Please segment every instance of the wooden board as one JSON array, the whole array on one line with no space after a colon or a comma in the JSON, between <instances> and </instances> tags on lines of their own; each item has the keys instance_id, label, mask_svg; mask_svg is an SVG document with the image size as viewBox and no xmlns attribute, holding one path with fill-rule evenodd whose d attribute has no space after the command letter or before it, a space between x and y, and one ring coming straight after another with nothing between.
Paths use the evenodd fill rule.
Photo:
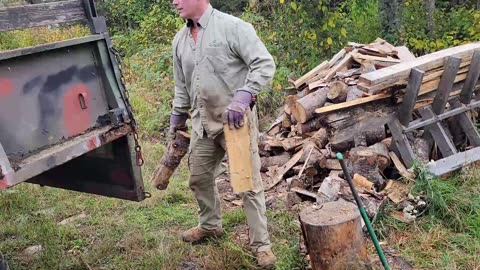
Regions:
<instances>
[{"instance_id":1,"label":"wooden board","mask_svg":"<svg viewBox=\"0 0 480 270\"><path fill-rule=\"evenodd\" d=\"M436 122L425 127L427 133L423 136L427 136L426 134L430 133L434 140L437 144L443 156L445 157L453 155L457 153L455 146L449 137L446 130L440 122ZM418 111L424 120L427 119L434 118L435 114L431 108L427 107L418 110Z\"/></svg>"},{"instance_id":2,"label":"wooden board","mask_svg":"<svg viewBox=\"0 0 480 270\"><path fill-rule=\"evenodd\" d=\"M313 69L294 82L295 89L296 88L297 88L316 75L321 71L329 67L329 61L324 61Z\"/></svg>"},{"instance_id":3,"label":"wooden board","mask_svg":"<svg viewBox=\"0 0 480 270\"><path fill-rule=\"evenodd\" d=\"M415 60L416 58L406 46L398 46L400 47L396 47L397 52L397 57L403 62Z\"/></svg>"},{"instance_id":4,"label":"wooden board","mask_svg":"<svg viewBox=\"0 0 480 270\"><path fill-rule=\"evenodd\" d=\"M230 178L231 185L235 193L238 193L250 191L254 189L253 174L252 163L253 159L251 155L251 146L250 129L250 124L246 115L245 115L243 128L235 129L230 129L227 123L224 126L224 131L229 164Z\"/></svg>"},{"instance_id":5,"label":"wooden board","mask_svg":"<svg viewBox=\"0 0 480 270\"><path fill-rule=\"evenodd\" d=\"M421 87L422 79L423 81L424 72L415 68L411 70L410 77L403 102L399 109L398 113L398 117L400 122L403 126L407 126L412 119L412 115L417 99Z\"/></svg>"},{"instance_id":6,"label":"wooden board","mask_svg":"<svg viewBox=\"0 0 480 270\"><path fill-rule=\"evenodd\" d=\"M461 113L455 117L455 119L460 125L462 129L466 135L469 141L470 145L477 147L480 146L480 136L476 126L475 125L468 116L466 112L462 113ZM452 99L454 100L449 101L450 104L454 109L463 107L461 102L457 99Z\"/></svg>"},{"instance_id":7,"label":"wooden board","mask_svg":"<svg viewBox=\"0 0 480 270\"><path fill-rule=\"evenodd\" d=\"M268 185L265 189L266 192L274 187L283 180L283 176L298 162L303 155L304 151L302 150L301 150L298 152L285 164L283 166L276 169L272 176L273 180L273 182Z\"/></svg>"},{"instance_id":8,"label":"wooden board","mask_svg":"<svg viewBox=\"0 0 480 270\"><path fill-rule=\"evenodd\" d=\"M356 49L349 53L338 63L338 64L331 68L330 72L327 74L323 80L325 81L329 81L335 76L336 72L337 72L348 66L351 63L352 59L352 54L356 53L357 51Z\"/></svg>"},{"instance_id":9,"label":"wooden board","mask_svg":"<svg viewBox=\"0 0 480 270\"><path fill-rule=\"evenodd\" d=\"M321 114L334 111L352 107L362 104L372 102L372 101L385 99L392 96L390 95L392 94L376 94L378 95L374 95L367 97L358 99L337 104L332 105L325 107L317 108L315 111L316 114Z\"/></svg>"},{"instance_id":10,"label":"wooden board","mask_svg":"<svg viewBox=\"0 0 480 270\"><path fill-rule=\"evenodd\" d=\"M389 81L384 82L371 86L366 86L359 84L356 86L363 91L373 94L383 91L390 88L390 87L406 85L409 82L406 80L396 80L393 84ZM427 71L423 79L423 84L434 82L436 81L438 83L444 71L443 67ZM469 69L470 61L461 62L460 69L458 72L457 77L464 75L463 80L464 80Z\"/></svg>"},{"instance_id":11,"label":"wooden board","mask_svg":"<svg viewBox=\"0 0 480 270\"><path fill-rule=\"evenodd\" d=\"M405 166L400 160L396 154L393 151L388 153L394 165L399 172L400 175L407 179L415 179L415 175L413 173L409 172Z\"/></svg>"},{"instance_id":12,"label":"wooden board","mask_svg":"<svg viewBox=\"0 0 480 270\"><path fill-rule=\"evenodd\" d=\"M472 163L480 160L480 146L472 149L441 159L427 165L427 169L433 174L437 176L441 176L459 169Z\"/></svg>"},{"instance_id":13,"label":"wooden board","mask_svg":"<svg viewBox=\"0 0 480 270\"><path fill-rule=\"evenodd\" d=\"M332 58L328 63L328 67L332 67L335 63L344 57L346 53L346 51L347 50L343 49L341 50L336 54L335 54Z\"/></svg>"},{"instance_id":14,"label":"wooden board","mask_svg":"<svg viewBox=\"0 0 480 270\"><path fill-rule=\"evenodd\" d=\"M450 57L447 61L443 74L440 80L438 89L435 97L432 104L432 109L435 114L441 114L444 110L451 92L453 89L454 82L456 75L458 72L461 61L461 59L454 57Z\"/></svg>"},{"instance_id":15,"label":"wooden board","mask_svg":"<svg viewBox=\"0 0 480 270\"><path fill-rule=\"evenodd\" d=\"M467 60L471 59L474 50L480 49L480 42L477 42L443 50L420 57L412 61L405 62L373 72L367 73L362 75L359 80L359 84L367 88L374 85L384 82L389 81L391 85L386 85L385 87L393 85L398 81L407 79L412 68L416 68L425 71L440 67L444 64L446 57L458 57Z\"/></svg>"},{"instance_id":16,"label":"wooden board","mask_svg":"<svg viewBox=\"0 0 480 270\"><path fill-rule=\"evenodd\" d=\"M402 125L399 120L395 118L388 123L389 128L393 136L393 142L395 146L399 151L402 158L405 164L408 168L412 167L416 157L410 144L407 138L406 134L403 133L403 129Z\"/></svg>"},{"instance_id":17,"label":"wooden board","mask_svg":"<svg viewBox=\"0 0 480 270\"><path fill-rule=\"evenodd\" d=\"M353 57L360 59L374 61L388 62L395 63L400 63L401 61L401 60L393 58L381 57L380 56L366 55L358 53L354 54Z\"/></svg>"},{"instance_id":18,"label":"wooden board","mask_svg":"<svg viewBox=\"0 0 480 270\"><path fill-rule=\"evenodd\" d=\"M473 93L475 86L478 81L480 74L480 50L476 50L474 53L470 67L470 69L466 78L464 86L460 95L460 101L465 104L469 103L473 95Z\"/></svg>"},{"instance_id":19,"label":"wooden board","mask_svg":"<svg viewBox=\"0 0 480 270\"><path fill-rule=\"evenodd\" d=\"M84 10L82 1L78 0L72 0L68 1L64 1L31 5L19 6L0 9L0 32L28 28L51 25L52 24L56 24L77 21L86 20L86 15Z\"/></svg>"}]
</instances>

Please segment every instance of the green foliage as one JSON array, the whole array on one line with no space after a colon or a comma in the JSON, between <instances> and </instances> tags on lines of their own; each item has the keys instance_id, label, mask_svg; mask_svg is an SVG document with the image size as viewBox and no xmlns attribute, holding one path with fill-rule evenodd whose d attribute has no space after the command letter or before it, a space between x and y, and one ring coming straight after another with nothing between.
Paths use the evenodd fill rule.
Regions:
<instances>
[{"instance_id":1,"label":"green foliage","mask_svg":"<svg viewBox=\"0 0 480 270\"><path fill-rule=\"evenodd\" d=\"M41 27L33 29L18 30L14 31L4 32L0 33L0 50L8 50L20 48L27 47L69 39L85 36L90 34L89 30L87 27L79 25L71 25L73 26L59 27L55 28Z\"/></svg>"},{"instance_id":2,"label":"green foliage","mask_svg":"<svg viewBox=\"0 0 480 270\"><path fill-rule=\"evenodd\" d=\"M115 34L118 32L121 32L131 30L137 28L142 21L149 12L152 1L146 0L106 0L100 2L99 6L99 10L102 14L106 14L107 22L110 28L110 31Z\"/></svg>"},{"instance_id":3,"label":"green foliage","mask_svg":"<svg viewBox=\"0 0 480 270\"><path fill-rule=\"evenodd\" d=\"M110 32L114 33L115 46L125 55L130 56L144 49L161 45L170 45L175 34L181 27L184 23L184 20L180 18L172 7L169 0L150 1L146 0L105 0L101 6L101 10L106 16Z\"/></svg>"},{"instance_id":4,"label":"green foliage","mask_svg":"<svg viewBox=\"0 0 480 270\"><path fill-rule=\"evenodd\" d=\"M437 8L434 14L434 31L429 31L426 20L427 16L424 5L424 1L420 0L407 0L403 9L402 24L401 32L398 38L398 42L404 44L408 47L417 55L421 55L470 42L478 41L480 38L480 11L463 7L454 7L444 4Z\"/></svg>"},{"instance_id":5,"label":"green foliage","mask_svg":"<svg viewBox=\"0 0 480 270\"><path fill-rule=\"evenodd\" d=\"M215 8L223 12L231 14L241 14L245 9L249 1L247 0L211 0L211 5Z\"/></svg>"},{"instance_id":6,"label":"green foliage","mask_svg":"<svg viewBox=\"0 0 480 270\"><path fill-rule=\"evenodd\" d=\"M131 101L142 135L149 136L160 137L165 134L169 123L168 121L171 110L171 102L174 90L172 72L173 68L172 63L172 50L170 45L164 45L162 46L157 46L142 50L130 57L126 58L126 70L125 74L131 94Z\"/></svg>"},{"instance_id":7,"label":"green foliage","mask_svg":"<svg viewBox=\"0 0 480 270\"><path fill-rule=\"evenodd\" d=\"M278 68L284 68L284 71L296 72L297 76L318 64L320 60L329 57L346 43L347 31L341 23L343 14L334 9L329 7L329 1L325 0L320 1L300 0L302 1L284 0L266 0L258 3L253 9L249 9L243 14L242 18L252 23L257 30L259 35L265 43L271 53L275 58ZM280 81L281 85L286 85L287 78L285 77ZM280 84L274 84L274 89L280 88Z\"/></svg>"},{"instance_id":8,"label":"green foliage","mask_svg":"<svg viewBox=\"0 0 480 270\"><path fill-rule=\"evenodd\" d=\"M354 0L345 2L340 6L341 10L344 14L342 23L347 31L348 35L348 40L360 43L369 43L375 40L376 38L381 37L381 31L378 4L378 0Z\"/></svg>"}]
</instances>

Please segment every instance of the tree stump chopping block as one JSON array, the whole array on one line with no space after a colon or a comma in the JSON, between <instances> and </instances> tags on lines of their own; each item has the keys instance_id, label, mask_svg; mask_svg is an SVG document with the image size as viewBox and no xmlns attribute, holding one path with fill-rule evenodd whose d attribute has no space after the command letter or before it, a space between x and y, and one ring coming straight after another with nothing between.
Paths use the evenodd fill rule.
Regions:
<instances>
[{"instance_id":1,"label":"tree stump chopping block","mask_svg":"<svg viewBox=\"0 0 480 270\"><path fill-rule=\"evenodd\" d=\"M167 147L166 152L163 156L159 164L155 170L153 175L152 182L155 187L160 190L164 190L168 188L169 181L171 177L180 163L182 158L185 156L188 151L190 140L190 136L188 133L181 131L177 131L175 138Z\"/></svg>"},{"instance_id":2,"label":"tree stump chopping block","mask_svg":"<svg viewBox=\"0 0 480 270\"><path fill-rule=\"evenodd\" d=\"M311 206L304 209L300 214L300 220L303 233L313 270L355 269L359 266L364 266L367 260L367 253L363 237L360 212L355 204L342 200L330 202L317 206Z\"/></svg>"}]
</instances>

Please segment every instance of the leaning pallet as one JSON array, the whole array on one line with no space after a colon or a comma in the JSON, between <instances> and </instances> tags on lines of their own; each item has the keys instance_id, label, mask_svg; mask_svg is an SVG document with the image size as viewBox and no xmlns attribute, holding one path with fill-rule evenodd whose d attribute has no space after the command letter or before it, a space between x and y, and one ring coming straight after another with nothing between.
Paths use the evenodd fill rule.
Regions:
<instances>
[{"instance_id":1,"label":"leaning pallet","mask_svg":"<svg viewBox=\"0 0 480 270\"><path fill-rule=\"evenodd\" d=\"M460 67L461 58L454 56L449 57L444 72L441 77L438 89L431 105L423 107L417 110L420 117L412 121L419 90L425 73L418 69L412 69L405 97L397 115L388 124L393 136L393 141L396 150L402 158L407 167L411 167L418 158L413 149L407 135L411 133L416 133L420 128L424 131L422 136L428 143L428 151L432 147L438 148L443 158L427 163L427 167L434 175L441 176L474 162L480 160L480 136L476 127L469 117L469 112L480 107L480 91L474 89L480 75L480 48L470 55L472 61L465 82L459 96L451 97L456 73ZM446 124L449 119L453 119L459 125L469 144L461 146L467 151L459 151L450 134L454 132ZM448 104L449 109L445 109Z\"/></svg>"}]
</instances>

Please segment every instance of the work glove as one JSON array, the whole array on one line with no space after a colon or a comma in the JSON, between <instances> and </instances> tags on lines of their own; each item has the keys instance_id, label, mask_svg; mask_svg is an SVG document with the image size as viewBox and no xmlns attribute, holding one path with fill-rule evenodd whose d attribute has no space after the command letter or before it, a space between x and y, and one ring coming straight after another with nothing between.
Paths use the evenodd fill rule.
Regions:
<instances>
[{"instance_id":1,"label":"work glove","mask_svg":"<svg viewBox=\"0 0 480 270\"><path fill-rule=\"evenodd\" d=\"M226 119L229 125L230 129L239 128L244 125L244 114L248 109L253 100L253 96L250 92L242 90L237 90L231 102L227 107L227 110L225 111Z\"/></svg>"},{"instance_id":2,"label":"work glove","mask_svg":"<svg viewBox=\"0 0 480 270\"><path fill-rule=\"evenodd\" d=\"M185 131L187 131L186 120L188 119L188 115L183 114L181 115L174 114L172 113L170 117L170 125L167 137L170 141L175 139L175 135L178 130Z\"/></svg>"}]
</instances>

